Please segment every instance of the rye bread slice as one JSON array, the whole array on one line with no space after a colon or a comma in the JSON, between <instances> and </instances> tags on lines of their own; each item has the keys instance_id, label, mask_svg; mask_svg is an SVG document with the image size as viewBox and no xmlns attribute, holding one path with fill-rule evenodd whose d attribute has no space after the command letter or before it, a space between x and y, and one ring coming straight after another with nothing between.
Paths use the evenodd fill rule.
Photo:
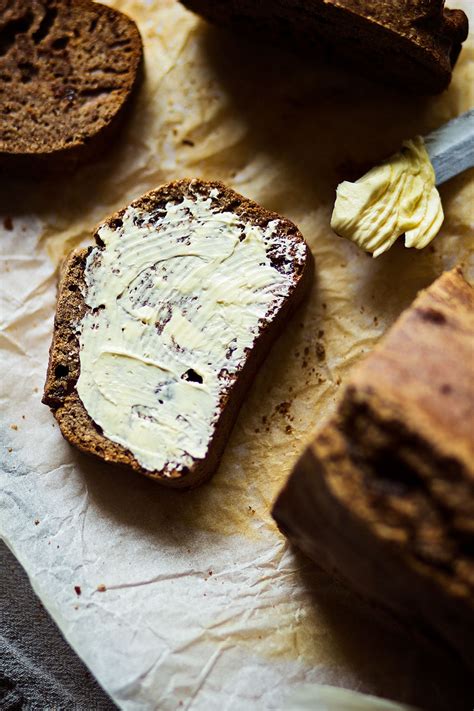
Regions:
<instances>
[{"instance_id":1,"label":"rye bread slice","mask_svg":"<svg viewBox=\"0 0 474 711\"><path fill-rule=\"evenodd\" d=\"M468 32L467 16L461 11L444 9L444 0L313 0L274 0L270 4L250 0L227 0L223 3L212 0L180 0L186 7L214 23L228 28L234 36L249 34L260 43L284 45L292 50L304 53L308 58L328 55L336 61L358 68L367 75L398 86L406 92L434 94L443 90L450 82L452 70Z\"/></svg>"},{"instance_id":2,"label":"rye bread slice","mask_svg":"<svg viewBox=\"0 0 474 711\"><path fill-rule=\"evenodd\" d=\"M108 147L120 126L138 81L142 59L142 45L139 32L134 22L123 13L90 0L0 0L0 172L8 176L14 174L26 177L61 172L70 172L79 165L95 158Z\"/></svg>"},{"instance_id":3,"label":"rye bread slice","mask_svg":"<svg viewBox=\"0 0 474 711\"><path fill-rule=\"evenodd\" d=\"M56 316L43 402L50 406L64 436L74 446L107 462L122 464L163 484L174 487L193 487L210 477L217 467L244 396L272 342L281 331L290 314L303 298L311 285L313 270L313 258L297 227L288 220L259 206L218 182L206 182L199 180L178 180L148 193L109 218L96 232L97 247L73 252L65 263L60 280ZM212 199L212 211L236 216L243 228L269 229L269 223L276 224L275 240L271 241L267 253L271 269L289 284L286 295L278 300L273 299L266 314L256 324L254 341L234 371L220 370L218 377L222 382L217 410L218 416L211 429L205 457L187 457L185 466L165 466L160 470L150 470L142 466L130 450L104 435L101 427L94 422L86 410L77 392L77 385L81 369L80 350L80 329L85 315L91 312L86 285L88 255L90 264L102 258L104 246L99 233L104 226L115 231L122 229L127 210L139 211L140 217L134 219L134 224L155 224L148 239L159 240L167 205L181 204L184 198L192 200ZM189 305L206 289L213 289L213 275L199 285L199 295L192 291L178 307L173 303L163 320L157 319L155 325L159 334L175 313L187 315ZM134 279L127 287L127 294L147 293L148 272L141 270L139 283ZM154 390L159 403L163 397L164 388ZM173 345L173 352L183 350L179 342ZM236 279L248 268L242 265L242 273L237 266ZM182 286L166 282L171 288ZM180 377L190 380L190 376L186 373ZM186 245L185 232L180 239ZM162 305L161 313L166 311L166 304ZM194 365L191 353L190 368ZM148 271L156 271L153 264ZM149 303L144 295L142 303ZM118 271L121 266L114 261ZM229 343L229 350L236 347ZM97 331L97 339L103 331Z\"/></svg>"},{"instance_id":4,"label":"rye bread slice","mask_svg":"<svg viewBox=\"0 0 474 711\"><path fill-rule=\"evenodd\" d=\"M406 310L370 356L356 368L347 385L335 417L323 427L301 457L274 505L273 514L281 530L320 566L336 574L363 596L389 609L429 635L445 641L472 667L474 658L474 294L458 268L442 275L434 284L420 294L410 308Z\"/></svg>"}]
</instances>

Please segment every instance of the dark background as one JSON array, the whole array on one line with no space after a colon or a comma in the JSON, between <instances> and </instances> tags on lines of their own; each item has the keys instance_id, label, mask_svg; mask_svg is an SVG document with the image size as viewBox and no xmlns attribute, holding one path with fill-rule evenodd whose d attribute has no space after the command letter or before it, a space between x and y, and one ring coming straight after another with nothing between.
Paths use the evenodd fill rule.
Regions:
<instances>
[{"instance_id":1,"label":"dark background","mask_svg":"<svg viewBox=\"0 0 474 711\"><path fill-rule=\"evenodd\" d=\"M117 707L104 692L79 658L69 646L33 591L26 574L4 543L0 542L0 711L59 711L68 710L101 711L116 711Z\"/></svg>"}]
</instances>

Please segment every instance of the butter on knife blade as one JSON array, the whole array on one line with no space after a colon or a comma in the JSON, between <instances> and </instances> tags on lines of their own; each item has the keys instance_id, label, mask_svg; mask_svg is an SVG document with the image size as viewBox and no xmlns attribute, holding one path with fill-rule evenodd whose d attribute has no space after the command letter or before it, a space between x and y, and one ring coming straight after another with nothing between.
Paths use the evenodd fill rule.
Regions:
<instances>
[{"instance_id":1,"label":"butter on knife blade","mask_svg":"<svg viewBox=\"0 0 474 711\"><path fill-rule=\"evenodd\" d=\"M400 151L370 171L354 183L346 181L338 186L336 200L331 220L331 227L339 235L345 237L376 257L387 251L398 238L405 234L405 246L421 249L428 245L438 233L444 218L441 199L436 186L474 165L474 109L451 121L425 138L419 137L404 142Z\"/></svg>"}]
</instances>

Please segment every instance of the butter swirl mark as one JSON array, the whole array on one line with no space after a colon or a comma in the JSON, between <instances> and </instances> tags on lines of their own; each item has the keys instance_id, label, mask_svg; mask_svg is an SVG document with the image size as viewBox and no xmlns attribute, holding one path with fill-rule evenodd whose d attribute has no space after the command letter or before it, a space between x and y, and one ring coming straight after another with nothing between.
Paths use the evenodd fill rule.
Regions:
<instances>
[{"instance_id":1,"label":"butter swirl mark","mask_svg":"<svg viewBox=\"0 0 474 711\"><path fill-rule=\"evenodd\" d=\"M331 227L339 235L345 237L376 257L387 251L400 236L405 235L405 246L421 249L428 245L440 230L444 217L440 196L435 185L435 173L422 138L418 138L404 142L402 150L380 165L375 167L355 182L342 182L337 189L337 196L331 220Z\"/></svg>"},{"instance_id":2,"label":"butter swirl mark","mask_svg":"<svg viewBox=\"0 0 474 711\"><path fill-rule=\"evenodd\" d=\"M246 222L237 214L213 210L211 197L184 198L181 203L168 203L164 209L153 215L131 207L124 212L121 226L103 225L98 232L103 247L93 249L88 257L85 272L85 300L89 309L79 327L80 353L80 374L77 391L88 413L109 439L126 447L145 469L169 472L190 466L194 459L205 458L219 412L220 402L243 365L265 319L270 318L286 298L293 283L293 271L286 266L305 263L305 244L278 235L279 221L274 219L264 229Z\"/></svg>"}]
</instances>

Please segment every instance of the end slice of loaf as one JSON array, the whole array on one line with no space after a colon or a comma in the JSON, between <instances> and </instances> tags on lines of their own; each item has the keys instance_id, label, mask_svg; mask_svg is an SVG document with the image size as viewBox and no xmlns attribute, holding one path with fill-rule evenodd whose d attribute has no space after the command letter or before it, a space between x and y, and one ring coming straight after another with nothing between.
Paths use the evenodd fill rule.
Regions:
<instances>
[{"instance_id":1,"label":"end slice of loaf","mask_svg":"<svg viewBox=\"0 0 474 711\"><path fill-rule=\"evenodd\" d=\"M251 0L227 0L223 3L212 0L180 0L184 5L213 23L227 27L234 35L249 34L262 43L283 44L293 50L307 54L323 52L361 70L368 75L399 86L406 92L439 93L449 84L452 71L468 31L467 17L462 11L445 9L443 0L318 0L274 0L270 3L255 2Z\"/></svg>"},{"instance_id":2,"label":"end slice of loaf","mask_svg":"<svg viewBox=\"0 0 474 711\"><path fill-rule=\"evenodd\" d=\"M146 194L101 224L95 234L98 246L73 253L66 262L60 280L58 302L43 402L50 406L65 438L79 449L105 461L125 465L170 487L193 487L208 478L217 467L231 429L246 392L270 346L311 284L313 265L311 253L294 223L266 210L218 182L181 179Z\"/></svg>"},{"instance_id":3,"label":"end slice of loaf","mask_svg":"<svg viewBox=\"0 0 474 711\"><path fill-rule=\"evenodd\" d=\"M0 125L0 171L6 175L15 174L25 176L71 171L78 165L94 159L113 139L123 119L139 77L142 60L142 43L136 24L123 13L90 0L17 0L9 3L0 1L0 99L2 118Z\"/></svg>"},{"instance_id":4,"label":"end slice of loaf","mask_svg":"<svg viewBox=\"0 0 474 711\"><path fill-rule=\"evenodd\" d=\"M273 514L281 530L319 565L335 573L365 597L391 609L426 632L449 643L469 665L474 662L474 290L465 281L459 268L444 274L407 309L369 357L358 366L350 378L336 415L317 435L301 457L274 506Z\"/></svg>"}]
</instances>

